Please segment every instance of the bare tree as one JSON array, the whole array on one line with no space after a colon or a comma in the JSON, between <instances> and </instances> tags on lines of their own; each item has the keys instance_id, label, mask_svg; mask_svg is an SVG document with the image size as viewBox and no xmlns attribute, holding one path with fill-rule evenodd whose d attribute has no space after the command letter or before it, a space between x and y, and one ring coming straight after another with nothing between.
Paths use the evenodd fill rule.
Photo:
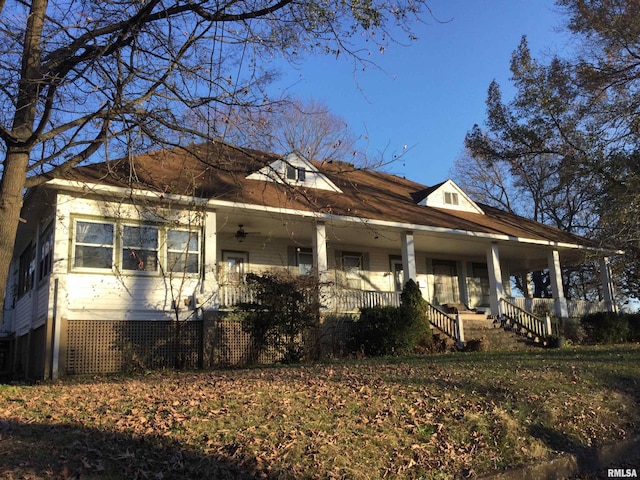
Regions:
<instances>
[{"instance_id":1,"label":"bare tree","mask_svg":"<svg viewBox=\"0 0 640 480\"><path fill-rule=\"evenodd\" d=\"M236 144L268 151L285 153L296 152L311 160L323 161L338 160L353 160L359 162L364 161L364 153L358 150L356 136L343 118L329 111L326 105L313 99L306 101L295 99L275 103L267 109L259 109L256 113L241 109L235 111L226 122L227 129L225 137Z\"/></svg>"},{"instance_id":2,"label":"bare tree","mask_svg":"<svg viewBox=\"0 0 640 480\"><path fill-rule=\"evenodd\" d=\"M234 105L245 107L270 104L264 90L273 73L264 59L273 58L295 59L305 53L321 53L350 58L357 66L368 62L366 53L355 50L353 38L361 33L373 44L389 40L388 26L411 35L411 24L427 9L426 0L401 0L391 3L380 0L361 1L227 0L208 1L158 0L134 1L35 0L28 2L0 3L0 134L2 154L0 176L0 294L3 298L25 187L31 187L56 177L103 151L129 150L133 139L138 139L137 147L144 148L161 141L176 144L189 139L218 136L216 131L200 132L185 127L184 116L200 114L202 108L217 104L221 110Z\"/></svg>"}]
</instances>

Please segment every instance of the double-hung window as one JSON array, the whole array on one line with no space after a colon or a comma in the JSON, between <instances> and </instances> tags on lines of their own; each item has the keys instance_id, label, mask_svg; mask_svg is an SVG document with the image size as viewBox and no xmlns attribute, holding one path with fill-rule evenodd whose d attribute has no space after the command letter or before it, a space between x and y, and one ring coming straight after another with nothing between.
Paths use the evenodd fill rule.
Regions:
<instances>
[{"instance_id":1,"label":"double-hung window","mask_svg":"<svg viewBox=\"0 0 640 480\"><path fill-rule=\"evenodd\" d=\"M50 274L53 266L53 227L50 225L41 236L40 241L39 271L38 276L38 280L41 281Z\"/></svg>"},{"instance_id":2,"label":"double-hung window","mask_svg":"<svg viewBox=\"0 0 640 480\"><path fill-rule=\"evenodd\" d=\"M358 253L349 253L345 252L342 256L342 261L343 269L345 274L346 286L351 289L360 289L362 285L362 277L363 261L362 254Z\"/></svg>"},{"instance_id":3,"label":"double-hung window","mask_svg":"<svg viewBox=\"0 0 640 480\"><path fill-rule=\"evenodd\" d=\"M113 257L115 245L115 224L89 221L77 220L75 224L73 247L74 254L73 263L73 268L104 269L111 269L113 264Z\"/></svg>"},{"instance_id":4,"label":"double-hung window","mask_svg":"<svg viewBox=\"0 0 640 480\"><path fill-rule=\"evenodd\" d=\"M34 285L35 267L35 254L36 252L33 244L29 244L20 257L19 262L18 292L17 290L18 297L21 297L32 289Z\"/></svg>"},{"instance_id":5,"label":"double-hung window","mask_svg":"<svg viewBox=\"0 0 640 480\"><path fill-rule=\"evenodd\" d=\"M122 229L122 269L130 271L132 270L150 272L158 272L158 261L159 231L157 226L137 225L124 225Z\"/></svg>"},{"instance_id":6,"label":"double-hung window","mask_svg":"<svg viewBox=\"0 0 640 480\"><path fill-rule=\"evenodd\" d=\"M312 249L308 248L296 248L297 263L299 268L299 275L311 275L313 272L313 253Z\"/></svg>"},{"instance_id":7,"label":"double-hung window","mask_svg":"<svg viewBox=\"0 0 640 480\"><path fill-rule=\"evenodd\" d=\"M172 272L195 273L199 273L199 252L200 252L198 231L172 229L167 231L167 238L166 242L167 248L167 269Z\"/></svg>"},{"instance_id":8,"label":"double-hung window","mask_svg":"<svg viewBox=\"0 0 640 480\"><path fill-rule=\"evenodd\" d=\"M127 274L135 273L152 274L174 272L189 274L196 274L200 272L201 253L200 234L197 230L191 230L187 228L170 228L165 226L152 224L134 224L117 221L107 222L79 219L74 220L72 268L77 271L103 269L111 270L115 264L116 269Z\"/></svg>"}]
</instances>

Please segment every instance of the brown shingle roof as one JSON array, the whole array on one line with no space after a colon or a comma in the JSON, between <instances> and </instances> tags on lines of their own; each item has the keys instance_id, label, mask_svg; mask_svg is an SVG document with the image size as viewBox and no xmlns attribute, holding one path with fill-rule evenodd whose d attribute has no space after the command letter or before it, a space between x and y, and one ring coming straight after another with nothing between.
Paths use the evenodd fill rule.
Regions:
<instances>
[{"instance_id":1,"label":"brown shingle roof","mask_svg":"<svg viewBox=\"0 0 640 480\"><path fill-rule=\"evenodd\" d=\"M246 179L247 175L279 159L279 155L214 143L170 150L163 150L136 156L134 162L119 160L94 164L77 168L67 175L66 179L115 186L141 188L155 192L194 196L275 207L313 211L401 223L546 241L595 246L594 242L486 205L479 205L486 215L417 205L433 188L387 173L356 168L342 162L313 164L341 189L343 193L281 185L273 182Z\"/></svg>"}]
</instances>

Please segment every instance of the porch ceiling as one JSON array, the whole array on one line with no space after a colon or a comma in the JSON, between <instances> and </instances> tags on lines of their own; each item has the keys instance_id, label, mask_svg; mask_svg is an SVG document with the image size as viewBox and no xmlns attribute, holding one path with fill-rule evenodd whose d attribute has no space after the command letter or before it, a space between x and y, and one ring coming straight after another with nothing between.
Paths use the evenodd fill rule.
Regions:
<instances>
[{"instance_id":1,"label":"porch ceiling","mask_svg":"<svg viewBox=\"0 0 640 480\"><path fill-rule=\"evenodd\" d=\"M226 243L236 241L234 236L240 224L252 236L271 242L283 241L290 245L311 246L314 224L314 219L290 215L229 209L219 209L217 217L218 238ZM401 254L401 235L406 229L400 227L371 225L364 222L359 222L340 220L325 221L328 246L337 249L352 249L357 251L363 249L379 249L388 250L390 254ZM460 233L413 230L416 254L428 257L451 260L465 259L469 261L486 262L486 252L493 239L482 236L465 235ZM553 247L515 240L497 240L501 261L508 263L512 272L537 270L548 266L547 256ZM573 264L582 260L583 253L579 250L559 246L560 259L563 264Z\"/></svg>"}]
</instances>

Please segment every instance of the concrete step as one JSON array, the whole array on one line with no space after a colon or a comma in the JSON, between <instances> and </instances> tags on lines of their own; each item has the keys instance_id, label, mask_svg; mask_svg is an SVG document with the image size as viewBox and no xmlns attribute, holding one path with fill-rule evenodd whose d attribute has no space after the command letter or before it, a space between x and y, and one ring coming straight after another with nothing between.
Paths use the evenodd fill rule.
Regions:
<instances>
[{"instance_id":1,"label":"concrete step","mask_svg":"<svg viewBox=\"0 0 640 480\"><path fill-rule=\"evenodd\" d=\"M489 320L484 323L474 320L464 322L465 342L477 345L480 350L487 351L514 351L535 348L539 348L534 342L534 338L526 336L520 335L513 331L506 331L500 327L499 323L494 323L493 320Z\"/></svg>"}]
</instances>

